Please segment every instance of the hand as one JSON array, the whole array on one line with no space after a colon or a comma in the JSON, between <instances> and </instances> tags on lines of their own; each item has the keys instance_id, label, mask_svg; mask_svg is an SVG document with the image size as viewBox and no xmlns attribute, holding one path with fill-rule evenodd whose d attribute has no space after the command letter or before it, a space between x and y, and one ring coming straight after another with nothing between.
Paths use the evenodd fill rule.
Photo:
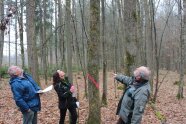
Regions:
<instances>
[{"instance_id":1,"label":"hand","mask_svg":"<svg viewBox=\"0 0 186 124\"><path fill-rule=\"evenodd\" d=\"M75 91L75 87L72 85L70 89L70 90L73 94Z\"/></svg>"},{"instance_id":2,"label":"hand","mask_svg":"<svg viewBox=\"0 0 186 124\"><path fill-rule=\"evenodd\" d=\"M42 90L38 90L37 93L42 94L43 93Z\"/></svg>"}]
</instances>

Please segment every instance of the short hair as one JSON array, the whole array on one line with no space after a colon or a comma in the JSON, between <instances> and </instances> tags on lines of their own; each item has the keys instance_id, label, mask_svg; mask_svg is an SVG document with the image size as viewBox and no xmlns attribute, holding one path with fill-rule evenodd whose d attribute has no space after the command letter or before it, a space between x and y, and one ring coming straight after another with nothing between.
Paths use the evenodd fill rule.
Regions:
<instances>
[{"instance_id":1,"label":"short hair","mask_svg":"<svg viewBox=\"0 0 186 124\"><path fill-rule=\"evenodd\" d=\"M135 77L140 75L142 79L147 80L149 80L151 72L149 68L144 66L141 66L135 69L137 70L134 71L134 75Z\"/></svg>"},{"instance_id":2,"label":"short hair","mask_svg":"<svg viewBox=\"0 0 186 124\"><path fill-rule=\"evenodd\" d=\"M20 67L12 65L12 66L9 67L7 73L11 76L18 76L18 73L17 75L18 71L18 70L22 70Z\"/></svg>"}]
</instances>

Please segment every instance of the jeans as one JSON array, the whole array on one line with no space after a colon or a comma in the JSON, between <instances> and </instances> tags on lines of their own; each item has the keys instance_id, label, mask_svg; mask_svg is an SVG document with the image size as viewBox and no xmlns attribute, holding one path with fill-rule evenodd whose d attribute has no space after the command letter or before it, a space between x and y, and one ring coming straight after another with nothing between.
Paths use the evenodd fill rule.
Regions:
<instances>
[{"instance_id":1,"label":"jeans","mask_svg":"<svg viewBox=\"0 0 186 124\"><path fill-rule=\"evenodd\" d=\"M33 112L31 109L29 112L24 112L23 115L23 124L37 124L37 112Z\"/></svg>"},{"instance_id":2,"label":"jeans","mask_svg":"<svg viewBox=\"0 0 186 124\"><path fill-rule=\"evenodd\" d=\"M77 115L76 108L75 107L72 107L68 108L68 109L71 115L71 119L70 124L76 124L77 119ZM66 114L67 108L63 108L65 109L60 109L60 119L59 124L64 124L64 122Z\"/></svg>"}]
</instances>

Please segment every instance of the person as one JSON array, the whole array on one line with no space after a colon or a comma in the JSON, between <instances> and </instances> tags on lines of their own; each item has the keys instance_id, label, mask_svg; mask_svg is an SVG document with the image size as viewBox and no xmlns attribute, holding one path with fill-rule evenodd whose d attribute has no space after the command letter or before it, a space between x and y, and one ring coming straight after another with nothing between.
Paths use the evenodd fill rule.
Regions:
<instances>
[{"instance_id":1,"label":"person","mask_svg":"<svg viewBox=\"0 0 186 124\"><path fill-rule=\"evenodd\" d=\"M126 85L126 88L118 104L117 110L116 114L119 115L119 120L118 118L117 124L139 124L141 123L142 115L143 115L146 104L148 101L150 94L150 86L149 81L150 73L151 73L148 67L142 66L137 68L136 68L133 73L134 73L134 76L130 77L125 75L119 74L112 74L115 76L113 76L117 81L122 83L122 84Z\"/></svg>"},{"instance_id":2,"label":"person","mask_svg":"<svg viewBox=\"0 0 186 124\"><path fill-rule=\"evenodd\" d=\"M74 86L70 83L69 82L68 77L66 77L64 72L60 70L57 70L53 75L53 85L56 92L58 96L59 103L58 106L60 110L60 117L59 124L64 124L66 113L67 109L68 109L71 115L71 118L70 123L72 124L76 124L77 118L77 113L76 108L77 108L75 96L74 98L72 95L75 91L75 90Z\"/></svg>"},{"instance_id":3,"label":"person","mask_svg":"<svg viewBox=\"0 0 186 124\"><path fill-rule=\"evenodd\" d=\"M40 98L39 94L36 92L40 91L40 88L34 80L30 75L23 72L23 71L24 70L17 66L10 66L8 69L8 73L10 76L10 81L9 81L15 102L16 104L19 108L22 113L23 117L23 124L37 124L37 112L40 111L41 107Z\"/></svg>"}]
</instances>

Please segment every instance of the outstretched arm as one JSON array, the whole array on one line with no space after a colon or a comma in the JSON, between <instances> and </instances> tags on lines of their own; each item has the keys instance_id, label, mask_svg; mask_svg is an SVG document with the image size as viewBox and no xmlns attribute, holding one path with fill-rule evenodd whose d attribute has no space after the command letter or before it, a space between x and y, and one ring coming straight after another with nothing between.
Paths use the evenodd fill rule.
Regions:
<instances>
[{"instance_id":1,"label":"outstretched arm","mask_svg":"<svg viewBox=\"0 0 186 124\"><path fill-rule=\"evenodd\" d=\"M123 84L128 85L133 81L132 77L129 77L121 74L117 74L113 73L113 75L114 79L115 79Z\"/></svg>"}]
</instances>

